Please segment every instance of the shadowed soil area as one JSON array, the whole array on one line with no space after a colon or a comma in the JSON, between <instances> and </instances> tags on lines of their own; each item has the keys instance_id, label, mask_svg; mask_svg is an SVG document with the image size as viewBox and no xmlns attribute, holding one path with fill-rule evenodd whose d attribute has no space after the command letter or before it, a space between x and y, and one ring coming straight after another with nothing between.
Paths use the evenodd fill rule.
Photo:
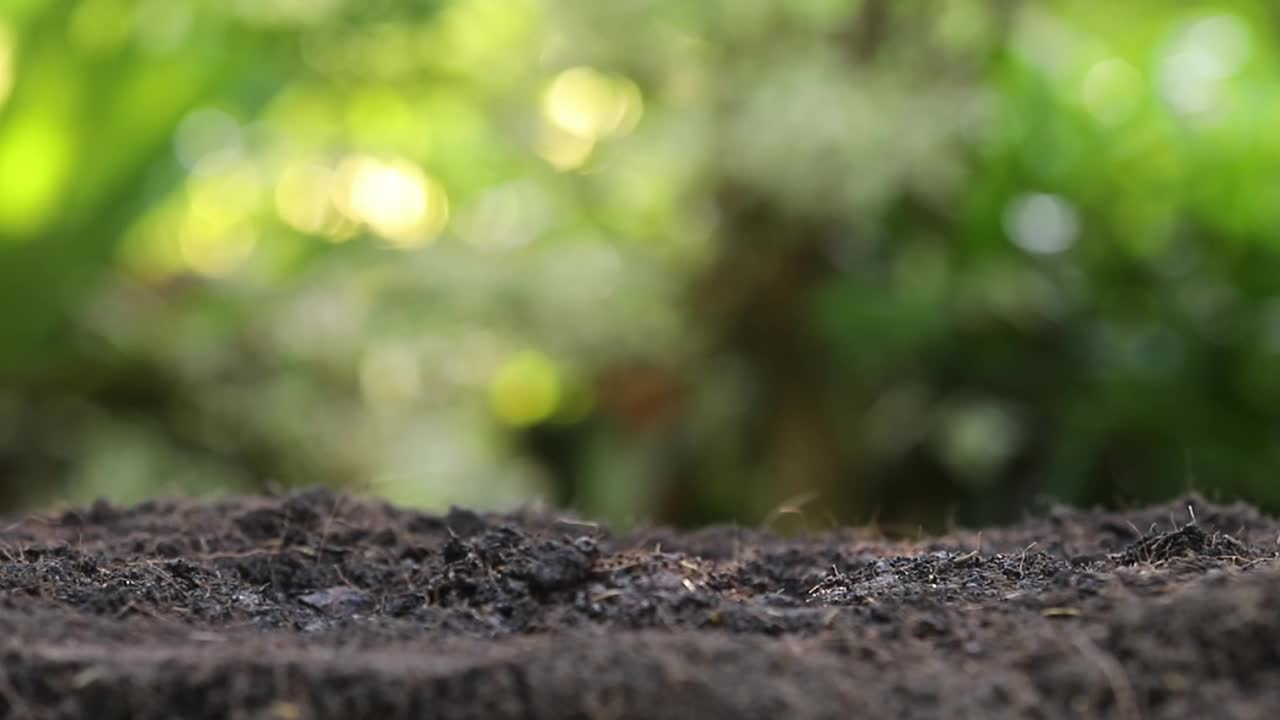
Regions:
<instances>
[{"instance_id":1,"label":"shadowed soil area","mask_svg":"<svg viewBox=\"0 0 1280 720\"><path fill-rule=\"evenodd\" d=\"M923 717L1022 718L1272 717L1280 702L1280 523L1246 506L1215 506L1197 497L1126 514L1060 509L1017 526L907 541L885 539L869 529L822 532L786 538L753 529L655 530L616 534L574 519L545 514L482 515L460 510L438 517L320 490L279 498L238 498L212 503L157 501L127 509L104 504L56 515L0 518L0 711L17 718L750 718Z\"/></svg>"}]
</instances>

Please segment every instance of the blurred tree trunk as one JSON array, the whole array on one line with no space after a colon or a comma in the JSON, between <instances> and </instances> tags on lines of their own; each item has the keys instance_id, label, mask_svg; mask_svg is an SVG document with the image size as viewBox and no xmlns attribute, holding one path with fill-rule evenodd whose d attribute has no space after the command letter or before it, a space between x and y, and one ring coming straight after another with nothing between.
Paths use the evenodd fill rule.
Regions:
<instances>
[{"instance_id":1,"label":"blurred tree trunk","mask_svg":"<svg viewBox=\"0 0 1280 720\"><path fill-rule=\"evenodd\" d=\"M826 502L842 501L840 450L832 410L827 365L829 354L809 330L812 293L835 273L826 250L838 228L831 220L805 217L787 211L749 189L739 186L724 188L719 199L721 250L694 283L690 301L694 317L706 330L707 352L713 356L726 355L745 369L753 384L745 444L752 456L746 464L761 470L766 486L742 488L742 497L754 501L756 512L814 491Z\"/></svg>"}]
</instances>

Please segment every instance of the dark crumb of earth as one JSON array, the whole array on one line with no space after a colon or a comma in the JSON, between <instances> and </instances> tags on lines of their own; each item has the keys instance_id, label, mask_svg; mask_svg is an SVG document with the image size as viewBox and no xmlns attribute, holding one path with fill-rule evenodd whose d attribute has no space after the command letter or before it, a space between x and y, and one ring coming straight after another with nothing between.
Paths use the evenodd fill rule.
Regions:
<instances>
[{"instance_id":1,"label":"dark crumb of earth","mask_svg":"<svg viewBox=\"0 0 1280 720\"><path fill-rule=\"evenodd\" d=\"M1193 496L1165 506L1123 513L1060 509L1024 524L904 542L849 529L789 538L739 527L612 533L571 518L528 512L497 516L456 509L443 516L416 513L373 501L313 490L274 499L238 498L211 504L160 500L129 508L100 503L52 517L0 517L0 715L18 718L738 718L830 718L866 714L882 717L1079 718L1270 717L1280 704L1280 523L1246 506L1217 506Z\"/></svg>"},{"instance_id":2,"label":"dark crumb of earth","mask_svg":"<svg viewBox=\"0 0 1280 720\"><path fill-rule=\"evenodd\" d=\"M1175 558L1191 556L1224 559L1239 558L1245 561L1251 561L1249 548L1229 535L1220 532L1206 533L1198 525L1189 524L1175 530L1145 536L1133 544L1117 557L1117 561L1125 565L1166 562Z\"/></svg>"}]
</instances>

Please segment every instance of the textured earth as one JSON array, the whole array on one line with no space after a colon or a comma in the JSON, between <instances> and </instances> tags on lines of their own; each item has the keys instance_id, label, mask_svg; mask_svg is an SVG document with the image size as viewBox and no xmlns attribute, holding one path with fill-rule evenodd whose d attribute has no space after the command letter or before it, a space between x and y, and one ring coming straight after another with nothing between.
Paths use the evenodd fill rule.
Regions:
<instances>
[{"instance_id":1,"label":"textured earth","mask_svg":"<svg viewBox=\"0 0 1280 720\"><path fill-rule=\"evenodd\" d=\"M592 524L543 513L484 515L458 509L438 517L320 490L276 498L236 498L217 502L157 501L126 509L105 504L50 515L0 518L0 711L17 718L564 718L1111 717L1273 717L1280 702L1280 523L1246 506L1215 506L1197 497L1128 513L1058 509L1014 527L893 541L870 529L817 532L787 538L747 528L611 533Z\"/></svg>"}]
</instances>

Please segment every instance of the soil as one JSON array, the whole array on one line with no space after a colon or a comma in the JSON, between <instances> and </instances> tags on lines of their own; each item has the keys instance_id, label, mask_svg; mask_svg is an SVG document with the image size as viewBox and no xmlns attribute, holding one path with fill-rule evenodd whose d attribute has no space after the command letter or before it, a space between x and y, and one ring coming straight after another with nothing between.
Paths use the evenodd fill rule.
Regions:
<instances>
[{"instance_id":1,"label":"soil","mask_svg":"<svg viewBox=\"0 0 1280 720\"><path fill-rule=\"evenodd\" d=\"M100 503L84 510L0 520L0 708L8 718L586 718L1087 717L1272 717L1280 704L1280 523L1246 506L1217 506L1193 496L1156 508L1120 513L1058 509L1014 527L895 541L866 528L785 537L742 528L614 533L575 519L534 512L489 516L457 509L438 517L320 490L276 498L234 498L212 503L157 501L126 509Z\"/></svg>"}]
</instances>

